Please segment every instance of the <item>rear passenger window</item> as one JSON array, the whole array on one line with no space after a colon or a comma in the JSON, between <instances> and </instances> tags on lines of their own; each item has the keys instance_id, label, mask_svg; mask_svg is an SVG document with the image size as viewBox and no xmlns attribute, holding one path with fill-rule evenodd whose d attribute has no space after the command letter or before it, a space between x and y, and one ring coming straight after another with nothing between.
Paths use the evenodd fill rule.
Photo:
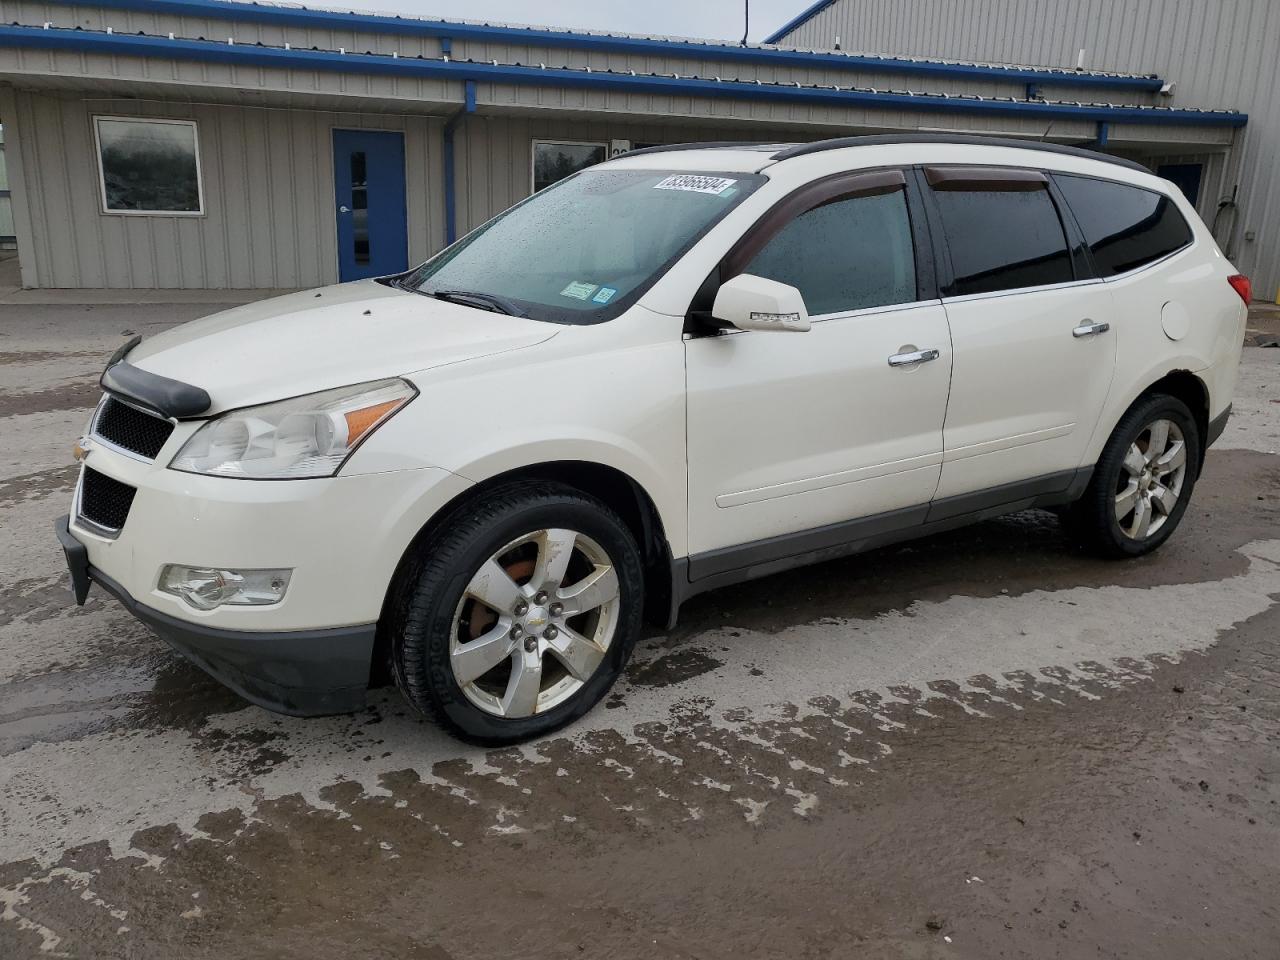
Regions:
<instances>
[{"instance_id":1,"label":"rear passenger window","mask_svg":"<svg viewBox=\"0 0 1280 960\"><path fill-rule=\"evenodd\" d=\"M753 258L743 272L798 287L812 316L915 301L916 279L912 238L904 191L898 190L885 194L838 199L813 208L787 223Z\"/></svg>"},{"instance_id":2,"label":"rear passenger window","mask_svg":"<svg viewBox=\"0 0 1280 960\"><path fill-rule=\"evenodd\" d=\"M940 189L933 192L941 214L954 274L950 295L966 295L1069 282L1074 278L1065 232L1056 208L1045 186L1029 189L1021 185L1013 189Z\"/></svg>"},{"instance_id":3,"label":"rear passenger window","mask_svg":"<svg viewBox=\"0 0 1280 960\"><path fill-rule=\"evenodd\" d=\"M1079 224L1092 253L1098 272L1103 276L1113 276L1145 265L1187 246L1192 240L1191 230L1171 199L1155 192L1119 183L1074 176L1055 174L1055 178Z\"/></svg>"}]
</instances>

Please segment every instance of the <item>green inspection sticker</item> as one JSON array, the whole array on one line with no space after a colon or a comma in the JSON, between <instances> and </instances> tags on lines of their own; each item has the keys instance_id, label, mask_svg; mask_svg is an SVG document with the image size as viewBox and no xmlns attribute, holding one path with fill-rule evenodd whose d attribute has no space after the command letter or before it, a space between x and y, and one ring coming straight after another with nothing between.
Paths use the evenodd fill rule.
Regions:
<instances>
[{"instance_id":1,"label":"green inspection sticker","mask_svg":"<svg viewBox=\"0 0 1280 960\"><path fill-rule=\"evenodd\" d=\"M560 295L584 301L588 299L597 288L598 285L577 281L573 281L560 291Z\"/></svg>"}]
</instances>

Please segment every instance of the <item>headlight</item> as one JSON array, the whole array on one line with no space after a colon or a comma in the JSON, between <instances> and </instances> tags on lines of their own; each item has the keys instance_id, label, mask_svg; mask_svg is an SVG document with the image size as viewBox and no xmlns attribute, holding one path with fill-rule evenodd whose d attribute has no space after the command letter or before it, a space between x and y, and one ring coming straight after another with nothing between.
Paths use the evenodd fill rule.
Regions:
<instances>
[{"instance_id":1,"label":"headlight","mask_svg":"<svg viewBox=\"0 0 1280 960\"><path fill-rule=\"evenodd\" d=\"M209 475L261 479L313 478L333 476L359 444L417 394L414 387L402 379L390 379L331 390L264 405L232 411L205 423L185 444L169 466L176 470Z\"/></svg>"}]
</instances>

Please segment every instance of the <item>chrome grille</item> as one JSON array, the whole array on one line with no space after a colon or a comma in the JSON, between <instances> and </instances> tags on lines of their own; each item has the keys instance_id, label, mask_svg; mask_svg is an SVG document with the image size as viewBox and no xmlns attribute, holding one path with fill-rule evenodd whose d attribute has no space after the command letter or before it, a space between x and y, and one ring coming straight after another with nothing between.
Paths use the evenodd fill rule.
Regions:
<instances>
[{"instance_id":1,"label":"chrome grille","mask_svg":"<svg viewBox=\"0 0 1280 960\"><path fill-rule=\"evenodd\" d=\"M147 460L154 460L173 431L175 425L167 420L127 404L111 396L106 396L96 415L92 432L95 437Z\"/></svg>"}]
</instances>

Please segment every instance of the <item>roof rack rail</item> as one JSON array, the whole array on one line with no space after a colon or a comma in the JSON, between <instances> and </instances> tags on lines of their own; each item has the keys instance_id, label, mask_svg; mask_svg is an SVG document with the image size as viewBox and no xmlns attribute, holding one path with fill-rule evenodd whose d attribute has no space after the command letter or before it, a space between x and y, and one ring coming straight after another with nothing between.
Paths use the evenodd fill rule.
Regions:
<instances>
[{"instance_id":1,"label":"roof rack rail","mask_svg":"<svg viewBox=\"0 0 1280 960\"><path fill-rule=\"evenodd\" d=\"M664 145L658 145L633 149L617 155L621 157L627 157L666 152L674 152L705 149L757 149L781 145L777 141L710 141L706 142L693 142Z\"/></svg>"},{"instance_id":2,"label":"roof rack rail","mask_svg":"<svg viewBox=\"0 0 1280 960\"><path fill-rule=\"evenodd\" d=\"M1078 147L1005 137L992 137L964 134L904 134L854 136L829 139L789 146L772 155L773 160L780 161L811 154L849 147L897 144L932 143L986 145L1035 150L1106 162L1146 173L1151 172L1148 168L1134 161Z\"/></svg>"}]
</instances>

